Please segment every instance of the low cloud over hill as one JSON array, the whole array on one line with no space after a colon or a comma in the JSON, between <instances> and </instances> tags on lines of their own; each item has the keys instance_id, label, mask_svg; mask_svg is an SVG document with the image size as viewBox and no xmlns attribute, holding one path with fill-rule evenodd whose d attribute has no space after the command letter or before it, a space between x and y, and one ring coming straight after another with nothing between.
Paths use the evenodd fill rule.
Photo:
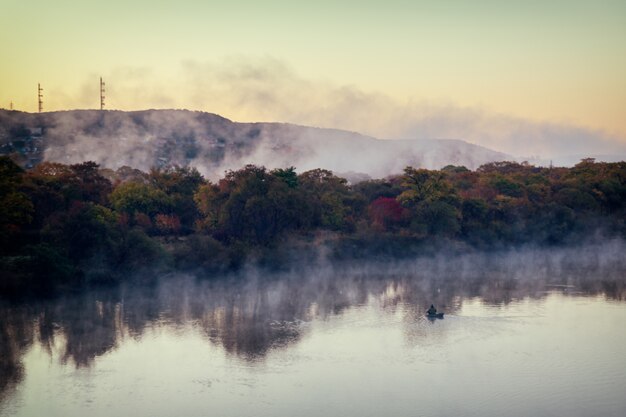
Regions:
<instances>
[{"instance_id":1,"label":"low cloud over hill","mask_svg":"<svg viewBox=\"0 0 626 417\"><path fill-rule=\"evenodd\" d=\"M173 164L194 166L210 178L219 177L226 169L234 169L250 163L266 166L270 168L296 166L299 171L321 167L340 173L363 173L376 178L399 172L407 165L430 168L440 168L448 164L463 165L471 169L491 161L512 159L511 156L459 140L382 140L352 132L276 123L237 123L214 114L179 110L151 110L135 112L76 110L40 114L0 111L0 141L3 153L16 152L21 154L25 165L35 164L43 160L70 163L92 160L106 167L115 169L125 165L145 170L151 167Z\"/></svg>"}]
</instances>

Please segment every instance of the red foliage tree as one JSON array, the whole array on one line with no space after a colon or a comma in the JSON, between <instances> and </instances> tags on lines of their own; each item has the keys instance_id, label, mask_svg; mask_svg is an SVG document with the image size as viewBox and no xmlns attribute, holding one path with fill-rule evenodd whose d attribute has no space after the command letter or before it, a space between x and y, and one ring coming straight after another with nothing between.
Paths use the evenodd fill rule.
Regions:
<instances>
[{"instance_id":1,"label":"red foliage tree","mask_svg":"<svg viewBox=\"0 0 626 417\"><path fill-rule=\"evenodd\" d=\"M161 233L166 234L175 234L180 231L181 225L180 218L176 215L157 214L155 218L156 227Z\"/></svg>"},{"instance_id":2,"label":"red foliage tree","mask_svg":"<svg viewBox=\"0 0 626 417\"><path fill-rule=\"evenodd\" d=\"M391 224L399 222L402 218L403 210L404 210L400 203L395 198L381 197L372 202L369 206L368 212L372 224L376 227L388 228Z\"/></svg>"}]
</instances>

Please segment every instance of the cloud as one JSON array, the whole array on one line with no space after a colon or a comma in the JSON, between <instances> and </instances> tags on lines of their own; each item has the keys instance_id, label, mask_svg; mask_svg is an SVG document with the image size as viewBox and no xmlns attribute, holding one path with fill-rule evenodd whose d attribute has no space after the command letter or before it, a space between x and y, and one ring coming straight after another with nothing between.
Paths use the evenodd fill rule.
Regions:
<instances>
[{"instance_id":1,"label":"cloud","mask_svg":"<svg viewBox=\"0 0 626 417\"><path fill-rule=\"evenodd\" d=\"M241 57L230 57L220 61L183 61L176 74L165 75L141 68L119 68L106 76L109 108L134 109L157 108L185 108L213 112L238 121L276 121L349 130L385 139L460 139L499 151L536 160L559 159L563 161L585 155L614 155L617 159L626 154L626 138L620 138L603 131L553 122L539 122L503 114L496 114L480 108L469 108L450 103L415 100L402 102L383 93L366 91L354 85L338 85L326 80L313 80L302 77L284 61L270 57L251 58Z\"/></svg>"},{"instance_id":2,"label":"cloud","mask_svg":"<svg viewBox=\"0 0 626 417\"><path fill-rule=\"evenodd\" d=\"M205 93L205 97L215 97L219 103L195 100L194 107L210 110L213 105L237 119L272 121L276 120L302 124L351 130L381 138L459 139L515 155L539 158L554 158L577 154L615 154L626 153L626 143L603 131L557 123L532 121L507 115L491 113L483 109L461 107L452 103L438 103L419 101L402 103L382 93L364 91L355 86L335 85L327 81L304 79L280 60L265 58L255 60L234 58L217 65L213 63L188 62L183 65L181 80Z\"/></svg>"}]
</instances>

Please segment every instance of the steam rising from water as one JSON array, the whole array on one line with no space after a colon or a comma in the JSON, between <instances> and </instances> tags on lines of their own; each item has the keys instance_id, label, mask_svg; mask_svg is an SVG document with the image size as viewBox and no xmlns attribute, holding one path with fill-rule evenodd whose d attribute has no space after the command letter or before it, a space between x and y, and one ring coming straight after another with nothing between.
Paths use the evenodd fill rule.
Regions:
<instances>
[{"instance_id":1,"label":"steam rising from water","mask_svg":"<svg viewBox=\"0 0 626 417\"><path fill-rule=\"evenodd\" d=\"M182 340L202 341L199 351L206 352L208 345L248 366L262 365L270 355L304 342L313 332L311 324L332 321L339 316L367 318L362 312L376 312L376 326L381 326L391 317L395 326L403 327L407 344L418 345L433 334L425 325L424 312L432 302L449 317L443 322L457 323L456 327L473 326L471 321L459 322L464 311L476 304L501 307L527 299L549 299L557 294L561 297L600 296L614 304L626 302L626 241L614 240L562 249L544 249L530 248L492 253L428 256L410 260L379 262L329 262L322 252L316 260L306 263L294 263L292 268L278 273L270 273L250 266L239 274L201 279L188 275L165 276L153 284L137 283L116 288L87 291L53 300L31 300L26 303L0 303L0 411L5 400L12 397L25 377L24 356L36 346L51 357L78 368L93 367L97 360L129 343L139 345L145 336L150 347L150 338L164 333L179 334ZM367 330L381 332L384 327ZM152 352L154 358L161 352Z\"/></svg>"}]
</instances>

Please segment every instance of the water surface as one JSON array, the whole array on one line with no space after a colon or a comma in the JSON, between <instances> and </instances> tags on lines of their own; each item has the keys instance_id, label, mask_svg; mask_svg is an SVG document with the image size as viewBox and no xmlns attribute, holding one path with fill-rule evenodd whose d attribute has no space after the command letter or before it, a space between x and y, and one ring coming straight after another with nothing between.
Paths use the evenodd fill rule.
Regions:
<instances>
[{"instance_id":1,"label":"water surface","mask_svg":"<svg viewBox=\"0 0 626 417\"><path fill-rule=\"evenodd\" d=\"M468 258L422 262L294 269L284 274L265 275L251 272L240 277L208 281L189 276L165 277L156 284L86 292L53 300L2 304L0 331L0 414L4 416L101 416L122 415L145 416L322 416L505 416L626 416L626 338L623 330L626 319L626 294L622 257L585 259L571 256L557 259L553 253L546 257L485 259ZM431 301L446 312L444 320L430 320L423 316Z\"/></svg>"}]
</instances>

